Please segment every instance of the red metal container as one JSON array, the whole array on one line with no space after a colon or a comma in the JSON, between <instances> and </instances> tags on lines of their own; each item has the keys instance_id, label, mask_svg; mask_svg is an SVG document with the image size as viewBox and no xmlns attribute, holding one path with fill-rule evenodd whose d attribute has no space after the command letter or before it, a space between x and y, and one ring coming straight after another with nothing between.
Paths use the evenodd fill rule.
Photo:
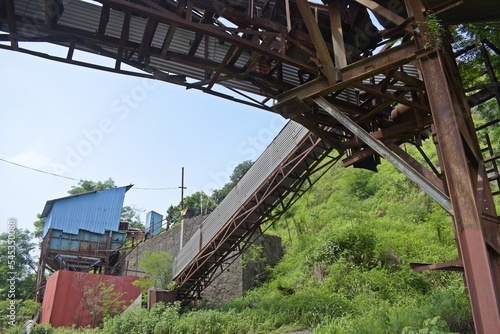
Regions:
<instances>
[{"instance_id":1,"label":"red metal container","mask_svg":"<svg viewBox=\"0 0 500 334\"><path fill-rule=\"evenodd\" d=\"M96 317L91 316L88 304L99 296L99 285L104 286L114 285L114 292L124 292L121 298L124 302L124 306L128 306L138 297L141 292L139 288L132 285L132 282L139 278L136 276L117 276L101 275L61 270L56 272L48 279L42 306L42 314L40 323L49 323L54 327L69 327L73 325L84 327L96 325Z\"/></svg>"}]
</instances>

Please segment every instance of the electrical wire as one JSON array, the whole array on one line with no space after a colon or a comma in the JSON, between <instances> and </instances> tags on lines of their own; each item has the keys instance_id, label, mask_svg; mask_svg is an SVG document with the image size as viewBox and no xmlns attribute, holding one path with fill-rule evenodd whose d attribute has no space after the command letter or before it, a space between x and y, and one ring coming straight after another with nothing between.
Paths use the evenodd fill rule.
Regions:
<instances>
[{"instance_id":1,"label":"electrical wire","mask_svg":"<svg viewBox=\"0 0 500 334\"><path fill-rule=\"evenodd\" d=\"M34 168L30 167L20 164L10 161L0 158L0 161L2 161L16 166L28 169L34 171L58 177L72 180L79 181L81 180L70 177L64 176L62 175L49 172Z\"/></svg>"},{"instance_id":2,"label":"electrical wire","mask_svg":"<svg viewBox=\"0 0 500 334\"><path fill-rule=\"evenodd\" d=\"M140 190L168 190L179 189L179 187L170 187L166 188L168 187L162 188L151 188L139 187L135 187L131 189Z\"/></svg>"},{"instance_id":3,"label":"electrical wire","mask_svg":"<svg viewBox=\"0 0 500 334\"><path fill-rule=\"evenodd\" d=\"M56 177L63 178L75 181L80 181L83 179L78 179L58 174L49 172L24 165L17 163L1 158L0 157L0 161L30 170L49 175ZM171 190L177 189L180 187L157 187L153 188L143 187L134 187L131 189L140 190L155 190L153 191Z\"/></svg>"}]
</instances>

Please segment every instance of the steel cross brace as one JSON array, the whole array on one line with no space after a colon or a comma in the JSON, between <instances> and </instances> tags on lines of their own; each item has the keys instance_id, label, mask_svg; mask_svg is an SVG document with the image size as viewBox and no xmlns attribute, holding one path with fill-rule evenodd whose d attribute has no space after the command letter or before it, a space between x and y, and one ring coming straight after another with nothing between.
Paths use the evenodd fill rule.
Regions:
<instances>
[{"instance_id":1,"label":"steel cross brace","mask_svg":"<svg viewBox=\"0 0 500 334\"><path fill-rule=\"evenodd\" d=\"M401 158L384 145L382 142L375 139L365 130L341 112L334 106L321 96L313 99L316 104L322 108L359 138L376 152L392 164L405 175L421 187L424 191L441 205L448 213L452 214L453 212L450 199L439 189L426 179Z\"/></svg>"}]
</instances>

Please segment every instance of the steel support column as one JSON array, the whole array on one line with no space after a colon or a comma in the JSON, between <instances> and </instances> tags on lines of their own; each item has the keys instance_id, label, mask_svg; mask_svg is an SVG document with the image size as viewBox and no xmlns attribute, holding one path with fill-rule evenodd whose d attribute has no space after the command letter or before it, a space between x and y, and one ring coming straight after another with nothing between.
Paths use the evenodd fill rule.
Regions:
<instances>
[{"instance_id":1,"label":"steel support column","mask_svg":"<svg viewBox=\"0 0 500 334\"><path fill-rule=\"evenodd\" d=\"M477 171L469 163L464 146L464 137L459 128L459 117L463 117L462 110L458 109L457 103L448 74L446 70L447 64L440 50L433 50L421 55L419 61L427 92L439 147L442 156L441 167L445 175L453 209L453 217L467 284L469 290L476 333L500 333L500 314L498 288L495 284L494 275L482 227L482 212L477 204ZM423 7L420 1L406 0L408 12L415 17L416 22L420 23L420 35L415 34L415 42L421 47L420 37L426 34L424 22Z\"/></svg>"},{"instance_id":2,"label":"steel support column","mask_svg":"<svg viewBox=\"0 0 500 334\"><path fill-rule=\"evenodd\" d=\"M477 333L500 333L500 311L498 301L498 291L494 284L493 274L482 228L481 218L482 214L477 206L475 183L472 178L458 125L451 98L452 93L449 88L440 55L436 53L420 60L422 72L425 79L439 145L442 155L447 158L440 162L447 181L454 213L453 215L467 282L471 300L473 315Z\"/></svg>"}]
</instances>

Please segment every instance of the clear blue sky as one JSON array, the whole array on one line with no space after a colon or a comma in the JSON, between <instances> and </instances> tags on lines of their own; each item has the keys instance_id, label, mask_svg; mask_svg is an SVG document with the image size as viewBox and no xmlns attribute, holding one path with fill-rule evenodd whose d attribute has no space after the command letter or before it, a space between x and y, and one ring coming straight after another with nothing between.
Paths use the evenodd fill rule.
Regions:
<instances>
[{"instance_id":1,"label":"clear blue sky","mask_svg":"<svg viewBox=\"0 0 500 334\"><path fill-rule=\"evenodd\" d=\"M143 220L147 211L154 210L164 215L168 205L180 203L181 168L185 166L185 196L200 190L209 191L223 186L236 164L249 159L255 160L287 121L272 113L231 102L196 91L166 83L114 74L59 63L14 52L0 50L0 94L2 98L0 117L0 158L41 170L77 179L104 180L111 177L118 186L132 184L136 186L126 194L125 205L134 205L145 210ZM0 161L0 179L2 186L0 192L0 232L6 232L8 218L15 217L20 228L34 229L32 225L48 200L65 196L75 181L36 172ZM76 58L111 64L108 60L77 52ZM65 50L41 44L36 49L64 55ZM140 188L176 188L162 191L133 189Z\"/></svg>"}]
</instances>

